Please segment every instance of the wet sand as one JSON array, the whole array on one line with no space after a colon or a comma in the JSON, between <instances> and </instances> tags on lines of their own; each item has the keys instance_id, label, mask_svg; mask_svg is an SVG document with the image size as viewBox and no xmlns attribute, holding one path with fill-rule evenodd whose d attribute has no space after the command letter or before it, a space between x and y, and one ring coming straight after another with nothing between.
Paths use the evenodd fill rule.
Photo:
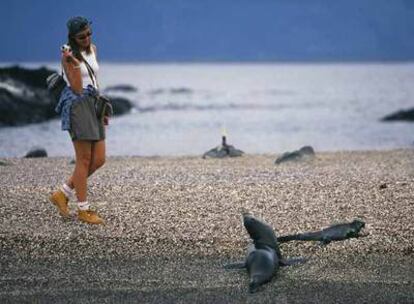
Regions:
<instances>
[{"instance_id":1,"label":"wet sand","mask_svg":"<svg viewBox=\"0 0 414 304\"><path fill-rule=\"evenodd\" d=\"M26 159L0 159L8 165L0 165L0 303L16 302L65 303L70 302L113 303L324 303L414 303L414 220L414 150L378 151L319 153L311 161L273 165L277 155L247 155L240 158L218 160L195 157L109 157L107 164L90 179L89 200L106 220L106 226L90 226L76 221L74 198L70 204L74 218L63 221L46 198L74 169L68 158ZM312 242L293 242L281 245L282 254L287 257L305 256L311 258L305 264L281 268L276 277L256 294L250 295L247 290L248 280L246 271L225 271L222 265L243 259L249 239L241 223L240 213L246 209L273 226L278 235L320 229L331 224L358 218L368 223L362 238L336 242L324 247Z\"/></svg>"}]
</instances>

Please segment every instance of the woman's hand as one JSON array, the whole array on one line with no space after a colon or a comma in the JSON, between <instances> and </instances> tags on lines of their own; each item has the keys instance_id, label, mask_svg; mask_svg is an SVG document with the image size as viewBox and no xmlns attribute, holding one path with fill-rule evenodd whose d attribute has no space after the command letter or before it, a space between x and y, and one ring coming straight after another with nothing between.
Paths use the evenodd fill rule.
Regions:
<instances>
[{"instance_id":1,"label":"woman's hand","mask_svg":"<svg viewBox=\"0 0 414 304\"><path fill-rule=\"evenodd\" d=\"M103 122L105 126L109 125L109 117L108 116L104 116L103 121Z\"/></svg>"},{"instance_id":2,"label":"woman's hand","mask_svg":"<svg viewBox=\"0 0 414 304\"><path fill-rule=\"evenodd\" d=\"M62 56L65 61L72 64L76 67L77 66L79 66L80 62L77 58L74 57L72 51L67 49L63 50L62 51Z\"/></svg>"}]
</instances>

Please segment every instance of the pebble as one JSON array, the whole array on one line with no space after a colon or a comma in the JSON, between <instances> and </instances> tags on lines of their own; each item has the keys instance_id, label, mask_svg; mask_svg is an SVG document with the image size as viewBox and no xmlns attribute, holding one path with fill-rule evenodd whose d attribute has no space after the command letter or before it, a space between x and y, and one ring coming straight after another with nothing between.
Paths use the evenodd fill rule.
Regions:
<instances>
[{"instance_id":1,"label":"pebble","mask_svg":"<svg viewBox=\"0 0 414 304\"><path fill-rule=\"evenodd\" d=\"M204 160L197 157L109 157L105 166L90 178L88 199L106 221L106 226L90 226L76 221L76 205L73 199L70 204L72 218L68 220L61 219L56 210L47 200L48 195L59 186L73 171L68 158L59 157L43 159L6 159L14 165L0 167L0 240L2 247L15 254L39 256L53 254L69 256L81 249L92 255L179 255L183 254L239 256L243 254L249 240L240 222L241 211L246 210L261 218L274 227L278 235L321 229L335 223L361 219L367 222L366 237L333 243L320 251L316 244L283 243L282 250L292 255L334 255L339 253L358 254L380 253L402 255L413 255L414 223L412 219L414 203L414 150L405 150L319 153L309 162L273 165L274 155L246 155L242 158Z\"/></svg>"}]
</instances>

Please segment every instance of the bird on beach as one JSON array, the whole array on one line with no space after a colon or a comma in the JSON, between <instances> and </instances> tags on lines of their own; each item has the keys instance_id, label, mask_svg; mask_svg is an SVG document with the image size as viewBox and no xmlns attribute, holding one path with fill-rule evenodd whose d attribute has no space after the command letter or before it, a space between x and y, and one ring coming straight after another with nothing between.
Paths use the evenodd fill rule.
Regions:
<instances>
[{"instance_id":1,"label":"bird on beach","mask_svg":"<svg viewBox=\"0 0 414 304\"><path fill-rule=\"evenodd\" d=\"M240 150L235 148L234 146L227 144L227 140L226 131L223 127L222 134L222 140L221 145L218 146L204 153L202 157L203 159L210 158L216 158L233 157L237 157L241 156L245 153L244 152Z\"/></svg>"}]
</instances>

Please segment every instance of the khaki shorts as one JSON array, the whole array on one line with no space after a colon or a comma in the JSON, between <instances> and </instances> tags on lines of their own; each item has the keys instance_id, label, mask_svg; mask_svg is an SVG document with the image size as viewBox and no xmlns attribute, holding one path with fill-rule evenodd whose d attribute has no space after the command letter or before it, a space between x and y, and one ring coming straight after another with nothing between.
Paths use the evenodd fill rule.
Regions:
<instances>
[{"instance_id":1,"label":"khaki shorts","mask_svg":"<svg viewBox=\"0 0 414 304\"><path fill-rule=\"evenodd\" d=\"M92 96L85 96L78 100L72 103L70 118L71 128L69 133L73 141L79 140L96 141L105 140L105 129L103 121L103 118L98 118L96 112L95 104L96 102L96 98Z\"/></svg>"}]
</instances>

